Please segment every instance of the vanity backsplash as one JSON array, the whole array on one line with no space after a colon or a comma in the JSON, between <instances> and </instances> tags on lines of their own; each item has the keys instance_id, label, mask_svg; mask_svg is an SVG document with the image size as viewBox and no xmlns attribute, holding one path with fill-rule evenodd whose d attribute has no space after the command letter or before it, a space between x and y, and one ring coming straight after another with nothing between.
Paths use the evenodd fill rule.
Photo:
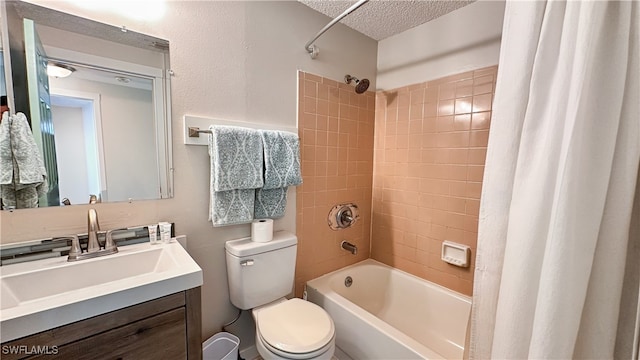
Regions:
<instances>
[{"instance_id":1,"label":"vanity backsplash","mask_svg":"<svg viewBox=\"0 0 640 360\"><path fill-rule=\"evenodd\" d=\"M71 246L71 239L66 237L54 237L49 238L9 244L0 246L0 266L61 256L68 256ZM113 231L113 238L118 247L140 243L149 241L149 234L146 226L137 226ZM82 249L86 251L88 239L87 233L78 235ZM171 223L171 237L175 237L175 224ZM101 236L99 240L104 242L104 236Z\"/></svg>"}]
</instances>

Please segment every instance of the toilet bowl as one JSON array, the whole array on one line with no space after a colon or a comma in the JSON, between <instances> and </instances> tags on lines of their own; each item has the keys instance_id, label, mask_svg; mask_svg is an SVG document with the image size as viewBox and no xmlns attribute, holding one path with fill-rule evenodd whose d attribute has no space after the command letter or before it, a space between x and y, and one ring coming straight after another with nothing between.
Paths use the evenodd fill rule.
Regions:
<instances>
[{"instance_id":1,"label":"toilet bowl","mask_svg":"<svg viewBox=\"0 0 640 360\"><path fill-rule=\"evenodd\" d=\"M294 234L284 231L274 232L272 240L266 243L254 242L249 237L225 242L227 271L230 299L233 305L244 310L251 310L256 324L256 347L260 355L265 359L331 359L335 350L335 330L333 321L325 310L314 304L298 298L287 300L283 298L292 292L294 279L297 248L297 238Z\"/></svg>"},{"instance_id":2,"label":"toilet bowl","mask_svg":"<svg viewBox=\"0 0 640 360\"><path fill-rule=\"evenodd\" d=\"M335 350L335 330L333 322L325 310L314 304L297 298L291 300L281 299L269 304L253 309L252 314L256 324L256 347L260 355L265 359L331 359Z\"/></svg>"}]
</instances>

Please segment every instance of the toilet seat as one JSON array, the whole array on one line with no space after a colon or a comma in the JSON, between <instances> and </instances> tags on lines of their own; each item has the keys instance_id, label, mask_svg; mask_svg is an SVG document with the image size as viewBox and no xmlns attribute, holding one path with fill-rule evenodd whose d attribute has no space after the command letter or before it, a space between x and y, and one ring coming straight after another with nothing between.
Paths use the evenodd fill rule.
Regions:
<instances>
[{"instance_id":1,"label":"toilet seat","mask_svg":"<svg viewBox=\"0 0 640 360\"><path fill-rule=\"evenodd\" d=\"M315 304L296 298L261 309L256 315L256 331L266 348L282 357L294 359L307 358L312 358L326 351L332 344L335 334L335 330L333 322L329 315L320 307Z\"/></svg>"},{"instance_id":2,"label":"toilet seat","mask_svg":"<svg viewBox=\"0 0 640 360\"><path fill-rule=\"evenodd\" d=\"M318 350L306 353L292 353L286 352L272 346L265 341L259 334L256 340L260 344L256 344L258 348L262 347L265 351L266 349L270 354L274 355L279 359L303 360L310 359L327 359L331 358L334 353L335 349L335 338L333 338L324 346ZM262 353L259 349L259 353L262 354Z\"/></svg>"}]
</instances>

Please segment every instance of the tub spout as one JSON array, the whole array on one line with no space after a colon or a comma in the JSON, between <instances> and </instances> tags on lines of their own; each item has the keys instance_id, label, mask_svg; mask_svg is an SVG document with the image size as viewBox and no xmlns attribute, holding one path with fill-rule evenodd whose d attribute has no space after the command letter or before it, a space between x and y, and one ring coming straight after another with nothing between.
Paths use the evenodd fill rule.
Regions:
<instances>
[{"instance_id":1,"label":"tub spout","mask_svg":"<svg viewBox=\"0 0 640 360\"><path fill-rule=\"evenodd\" d=\"M341 247L346 250L350 252L354 255L356 255L357 251L357 246L348 242L345 240L344 239L341 243Z\"/></svg>"}]
</instances>

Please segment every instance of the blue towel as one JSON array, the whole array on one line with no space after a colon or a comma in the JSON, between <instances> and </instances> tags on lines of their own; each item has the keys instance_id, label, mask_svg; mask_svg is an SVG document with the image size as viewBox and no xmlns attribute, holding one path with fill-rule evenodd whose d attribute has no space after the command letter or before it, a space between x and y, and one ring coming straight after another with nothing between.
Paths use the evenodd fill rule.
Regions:
<instances>
[{"instance_id":1,"label":"blue towel","mask_svg":"<svg viewBox=\"0 0 640 360\"><path fill-rule=\"evenodd\" d=\"M224 191L240 189L253 189L262 187L264 183L263 178L263 148L261 136L258 130L238 127L224 126L211 126L212 135L209 136L209 153L211 160L212 191Z\"/></svg>"},{"instance_id":2,"label":"blue towel","mask_svg":"<svg viewBox=\"0 0 640 360\"><path fill-rule=\"evenodd\" d=\"M263 149L260 133L256 130L246 128L225 126L212 126L208 129L213 133L209 136L209 154L211 158L210 197L209 218L215 227L220 226L249 223L253 220L255 193L255 188L263 187Z\"/></svg>"},{"instance_id":3,"label":"blue towel","mask_svg":"<svg viewBox=\"0 0 640 360\"><path fill-rule=\"evenodd\" d=\"M282 188L270 189L257 189L255 193L255 219L270 218L280 218L285 215L285 211L287 199L287 187Z\"/></svg>"},{"instance_id":4,"label":"blue towel","mask_svg":"<svg viewBox=\"0 0 640 360\"><path fill-rule=\"evenodd\" d=\"M255 189L243 189L241 190L233 190L216 192L212 193L210 215L214 227L248 223L252 222L254 215L254 207Z\"/></svg>"},{"instance_id":5,"label":"blue towel","mask_svg":"<svg viewBox=\"0 0 640 360\"><path fill-rule=\"evenodd\" d=\"M290 132L278 131L260 130L264 149L264 160L265 168L263 189L270 189L283 188L289 186L300 185L302 181L300 166L300 148L298 135Z\"/></svg>"}]
</instances>

